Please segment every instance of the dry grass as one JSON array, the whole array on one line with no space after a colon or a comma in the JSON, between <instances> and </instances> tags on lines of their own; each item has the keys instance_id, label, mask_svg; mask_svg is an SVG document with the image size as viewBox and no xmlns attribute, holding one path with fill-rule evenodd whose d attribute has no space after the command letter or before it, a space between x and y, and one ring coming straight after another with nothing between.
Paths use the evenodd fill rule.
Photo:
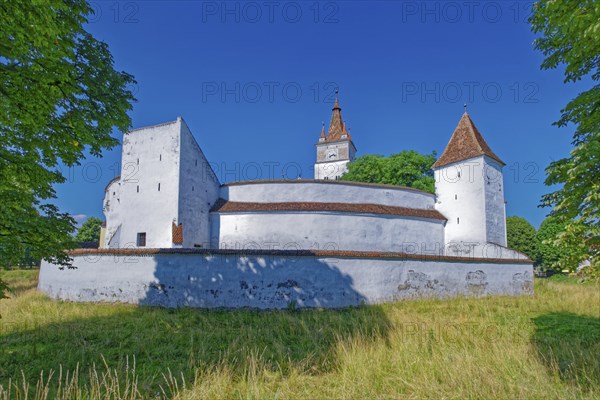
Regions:
<instances>
[{"instance_id":1,"label":"dry grass","mask_svg":"<svg viewBox=\"0 0 600 400\"><path fill-rule=\"evenodd\" d=\"M155 398L197 399L216 398L283 398L287 399L338 398L583 398L600 398L600 285L537 280L535 297L438 300L422 300L333 311L327 310L261 312L247 311L170 310L122 305L69 303L49 300L35 290L35 272L9 271L0 276L18 289L12 299L0 301L0 399L122 399Z\"/></svg>"}]
</instances>

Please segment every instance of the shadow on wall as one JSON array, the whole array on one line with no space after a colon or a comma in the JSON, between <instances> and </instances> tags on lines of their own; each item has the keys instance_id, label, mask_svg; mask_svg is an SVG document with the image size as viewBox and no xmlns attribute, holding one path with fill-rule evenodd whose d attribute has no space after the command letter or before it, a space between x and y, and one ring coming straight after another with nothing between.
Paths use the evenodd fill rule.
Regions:
<instances>
[{"instance_id":1,"label":"shadow on wall","mask_svg":"<svg viewBox=\"0 0 600 400\"><path fill-rule=\"evenodd\" d=\"M275 311L226 310L169 309L149 307L63 303L62 307L67 315L76 315L78 307L85 307L87 312L94 306L94 313L105 316L90 318L81 318L38 327L26 331L0 336L0 384L6 385L9 379L20 381L22 368L28 382L35 384L40 375L40 370L59 369L74 371L79 365L79 376L84 382L89 378L88 369L94 364L102 372L105 358L108 366L124 374L129 356L130 367L134 356L140 387L145 398L153 397L165 383L161 375L171 371L177 377L184 375L186 382L193 381L194 369L198 368L202 372L211 372L223 368L231 373L233 379L249 378L248 374L260 373L265 370L288 376L293 369L301 373L320 374L336 368L338 361L337 346L342 343L357 340L371 341L386 340L390 324L383 310L378 306L332 310Z\"/></svg>"},{"instance_id":2,"label":"shadow on wall","mask_svg":"<svg viewBox=\"0 0 600 400\"><path fill-rule=\"evenodd\" d=\"M551 375L558 375L562 380L587 389L595 388L597 391L600 387L600 319L593 317L564 312L562 313L551 313L542 315L533 319L536 329L533 339L539 357L548 369Z\"/></svg>"},{"instance_id":3,"label":"shadow on wall","mask_svg":"<svg viewBox=\"0 0 600 400\"><path fill-rule=\"evenodd\" d=\"M155 257L156 262L153 282L145 288L145 297L140 300L140 304L174 307L228 308L289 309L313 307L337 308L365 304L366 298L354 289L351 277L343 273L337 268L335 259L325 260L309 256L286 257L265 255L245 256L220 254L212 256L166 255L159 255Z\"/></svg>"}]
</instances>

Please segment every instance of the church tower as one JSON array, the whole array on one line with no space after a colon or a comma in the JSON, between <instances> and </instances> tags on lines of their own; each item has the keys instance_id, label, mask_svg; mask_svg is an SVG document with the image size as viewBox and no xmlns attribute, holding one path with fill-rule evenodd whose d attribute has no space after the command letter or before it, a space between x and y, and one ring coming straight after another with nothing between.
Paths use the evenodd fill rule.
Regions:
<instances>
[{"instance_id":1,"label":"church tower","mask_svg":"<svg viewBox=\"0 0 600 400\"><path fill-rule=\"evenodd\" d=\"M325 133L325 126L323 125L320 138L316 144L317 156L314 166L314 179L337 180L347 171L347 164L355 159L356 148L342 118L341 112L336 89L336 97L332 112L328 133Z\"/></svg>"},{"instance_id":2,"label":"church tower","mask_svg":"<svg viewBox=\"0 0 600 400\"><path fill-rule=\"evenodd\" d=\"M466 108L444 152L432 166L435 175L436 207L448 219L445 229L445 245L465 247L482 246L491 243L507 247L503 173L502 169L505 164L489 147L471 119Z\"/></svg>"}]
</instances>

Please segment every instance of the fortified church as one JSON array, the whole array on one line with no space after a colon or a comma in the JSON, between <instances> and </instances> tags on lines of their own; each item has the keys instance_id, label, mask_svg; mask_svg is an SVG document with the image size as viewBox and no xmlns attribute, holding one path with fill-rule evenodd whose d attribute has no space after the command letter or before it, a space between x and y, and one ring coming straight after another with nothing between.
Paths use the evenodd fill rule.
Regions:
<instances>
[{"instance_id":1,"label":"fortified church","mask_svg":"<svg viewBox=\"0 0 600 400\"><path fill-rule=\"evenodd\" d=\"M356 146L342 116L340 104L336 97L327 133L324 126L317 141L313 180L261 180L221 183L183 119L128 131L123 138L121 175L107 185L104 200L105 224L99 249L79 249L69 252L73 265L67 269L43 260L39 277L39 289L53 298L72 301L117 302L173 307L282 309L292 307L340 308L422 297L505 295L529 295L533 293L533 265L525 255L507 248L502 160L491 150L467 113L463 114L442 155L432 166L435 178L435 194L400 186L347 182L339 179L355 156Z\"/></svg>"},{"instance_id":2,"label":"fortified church","mask_svg":"<svg viewBox=\"0 0 600 400\"><path fill-rule=\"evenodd\" d=\"M435 194L400 186L347 182L338 180L347 169L347 164L355 159L356 147L343 119L340 104L336 96L328 131L323 128L316 144L316 157L313 180L279 180L221 183L183 119L128 131L123 138L121 175L110 182L106 188L103 209L106 217L101 236L100 248L278 249L285 250L320 250L359 251L517 259L524 259L521 254L507 249L504 190L502 169L505 164L490 148L466 111L460 119L443 153L433 166L435 178Z\"/></svg>"}]
</instances>

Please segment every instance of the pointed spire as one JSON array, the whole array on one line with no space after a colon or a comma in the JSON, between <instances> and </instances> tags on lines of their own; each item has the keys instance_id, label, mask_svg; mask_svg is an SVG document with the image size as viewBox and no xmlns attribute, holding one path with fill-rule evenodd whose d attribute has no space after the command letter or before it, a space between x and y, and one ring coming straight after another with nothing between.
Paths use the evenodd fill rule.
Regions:
<instances>
[{"instance_id":1,"label":"pointed spire","mask_svg":"<svg viewBox=\"0 0 600 400\"><path fill-rule=\"evenodd\" d=\"M322 129L321 134L319 140L319 141L323 141L326 140L325 128L324 121L322 123Z\"/></svg>"},{"instance_id":2,"label":"pointed spire","mask_svg":"<svg viewBox=\"0 0 600 400\"><path fill-rule=\"evenodd\" d=\"M432 168L439 168L448 164L461 161L480 156L485 155L495 160L504 166L505 164L490 148L466 111L464 112L447 146L442 154L437 161L433 164Z\"/></svg>"},{"instance_id":3,"label":"pointed spire","mask_svg":"<svg viewBox=\"0 0 600 400\"><path fill-rule=\"evenodd\" d=\"M334 105L332 110L339 109L341 112L341 109L339 103L338 96L339 92L339 88L336 88L335 93L336 96L335 99Z\"/></svg>"},{"instance_id":4,"label":"pointed spire","mask_svg":"<svg viewBox=\"0 0 600 400\"><path fill-rule=\"evenodd\" d=\"M343 130L343 125L344 125L341 114L341 108L339 104L338 95L339 91L340 90L336 89L336 97L332 111L332 115L329 128L327 139L330 140L337 140L341 139L341 137Z\"/></svg>"}]
</instances>

